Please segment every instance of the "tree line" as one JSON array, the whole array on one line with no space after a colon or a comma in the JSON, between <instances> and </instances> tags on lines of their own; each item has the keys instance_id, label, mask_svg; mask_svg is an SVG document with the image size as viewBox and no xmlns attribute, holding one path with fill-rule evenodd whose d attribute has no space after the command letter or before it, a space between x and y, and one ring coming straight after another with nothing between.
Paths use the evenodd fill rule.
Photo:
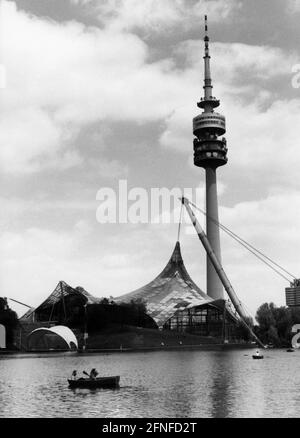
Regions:
<instances>
[{"instance_id":1,"label":"tree line","mask_svg":"<svg viewBox=\"0 0 300 438\"><path fill-rule=\"evenodd\" d=\"M290 346L293 335L292 330L293 325L300 324L300 307L296 307L292 308L283 306L278 307L273 303L263 303L258 309L256 315L256 320L258 324L254 328L256 335L266 344L272 344L277 347L281 347Z\"/></svg>"}]
</instances>

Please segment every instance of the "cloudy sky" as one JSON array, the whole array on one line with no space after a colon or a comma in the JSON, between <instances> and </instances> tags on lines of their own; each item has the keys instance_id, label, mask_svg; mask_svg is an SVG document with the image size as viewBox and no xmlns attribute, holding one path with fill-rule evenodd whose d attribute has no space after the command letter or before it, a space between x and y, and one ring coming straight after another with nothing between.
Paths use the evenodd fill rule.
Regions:
<instances>
[{"instance_id":1,"label":"cloudy sky","mask_svg":"<svg viewBox=\"0 0 300 438\"><path fill-rule=\"evenodd\" d=\"M6 72L6 82L0 91L0 171L1 185L0 276L1 294L35 306L45 299L61 279L75 287L80 285L96 296L117 296L141 286L154 278L164 267L175 245L177 224L99 224L96 219L97 191L103 187L117 188L120 179L128 180L128 187L204 188L204 171L192 164L192 118L199 113L196 103L202 94L203 76L203 17L206 12L209 17L214 95L222 100L219 111L227 117L228 165L218 169L220 221L300 278L299 248L300 244L300 150L298 130L300 126L300 90L292 86L293 66L300 63L300 0L262 0L256 3L242 0L1 0L0 61ZM289 284L221 232L223 265L239 297L253 314L261 303L271 300L280 306L285 303L284 288ZM184 229L181 237L183 257L193 279L205 290L205 254L195 234ZM9 303L21 314L25 309Z\"/></svg>"}]
</instances>

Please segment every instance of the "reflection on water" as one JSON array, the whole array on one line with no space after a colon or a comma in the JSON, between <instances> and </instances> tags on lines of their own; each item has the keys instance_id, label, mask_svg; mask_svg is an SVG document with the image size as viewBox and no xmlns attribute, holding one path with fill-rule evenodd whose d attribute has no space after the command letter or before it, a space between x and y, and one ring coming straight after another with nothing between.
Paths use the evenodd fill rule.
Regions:
<instances>
[{"instance_id":1,"label":"reflection on water","mask_svg":"<svg viewBox=\"0 0 300 438\"><path fill-rule=\"evenodd\" d=\"M210 397L211 403L211 416L215 418L224 418L229 416L231 405L231 400L230 389L234 383L231 379L232 375L231 373L226 372L222 364L224 361L224 357L228 367L229 366L231 367L235 364L232 364L230 359L231 355L224 351L223 356L220 352L215 355L214 367L214 371L212 374L212 380Z\"/></svg>"},{"instance_id":2,"label":"reflection on water","mask_svg":"<svg viewBox=\"0 0 300 438\"><path fill-rule=\"evenodd\" d=\"M284 351L274 350L268 351L263 361L252 361L252 351L236 350L232 351L183 351L82 355L64 353L38 356L32 355L0 356L0 417L202 417L300 417L300 380L299 371L300 351L292 355L288 354ZM92 390L68 388L67 379L75 368L80 373L93 367L97 368L101 375L121 375L120 388L115 390L105 389Z\"/></svg>"}]
</instances>

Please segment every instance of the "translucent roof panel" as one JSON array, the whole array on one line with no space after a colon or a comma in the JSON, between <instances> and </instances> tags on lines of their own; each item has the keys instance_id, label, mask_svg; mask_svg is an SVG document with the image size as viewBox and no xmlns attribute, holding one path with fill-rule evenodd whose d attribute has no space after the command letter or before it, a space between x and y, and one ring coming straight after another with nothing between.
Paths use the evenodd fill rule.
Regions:
<instances>
[{"instance_id":1,"label":"translucent roof panel","mask_svg":"<svg viewBox=\"0 0 300 438\"><path fill-rule=\"evenodd\" d=\"M172 255L168 263L162 272L152 281L146 285L130 293L114 298L114 302L129 302L132 300L140 299L144 301L147 307L147 314L152 317L159 327L163 326L167 320L177 312L185 309L214 302L214 300L204 293L193 281L185 268L181 253L180 244L178 241Z\"/></svg>"},{"instance_id":2,"label":"translucent roof panel","mask_svg":"<svg viewBox=\"0 0 300 438\"><path fill-rule=\"evenodd\" d=\"M28 310L22 317L21 320L28 321L32 319L33 313L37 313L54 305L59 302L64 298L71 296L76 296L81 297L86 304L97 304L102 300L93 296L84 289L85 288L79 287L73 288L63 281L60 281L57 285L53 291L37 308Z\"/></svg>"}]
</instances>

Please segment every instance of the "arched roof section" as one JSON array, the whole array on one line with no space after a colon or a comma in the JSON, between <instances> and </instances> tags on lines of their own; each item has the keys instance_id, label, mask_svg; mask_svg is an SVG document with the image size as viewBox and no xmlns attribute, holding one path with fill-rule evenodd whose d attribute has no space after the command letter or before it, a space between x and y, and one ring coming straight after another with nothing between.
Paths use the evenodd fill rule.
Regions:
<instances>
[{"instance_id":1,"label":"arched roof section","mask_svg":"<svg viewBox=\"0 0 300 438\"><path fill-rule=\"evenodd\" d=\"M39 338L43 336L48 333L55 334L59 337L64 340L70 349L72 348L72 343L75 344L76 348L78 348L78 342L76 337L72 330L65 326L53 326L55 327L48 328L44 328L44 327L33 330L28 336L28 338L35 337Z\"/></svg>"}]
</instances>

